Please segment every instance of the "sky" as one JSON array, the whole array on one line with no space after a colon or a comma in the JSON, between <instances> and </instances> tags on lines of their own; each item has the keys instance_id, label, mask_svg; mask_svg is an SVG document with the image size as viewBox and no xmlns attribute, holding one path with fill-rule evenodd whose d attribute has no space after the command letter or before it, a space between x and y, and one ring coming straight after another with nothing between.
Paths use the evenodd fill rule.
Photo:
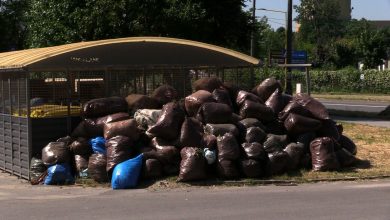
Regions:
<instances>
[{"instance_id":1,"label":"sky","mask_svg":"<svg viewBox=\"0 0 390 220\"><path fill-rule=\"evenodd\" d=\"M352 14L352 18L357 19L365 18L368 20L390 20L390 0L352 0L352 8L353 6ZM257 10L255 15L259 17L267 16L269 20L268 21L272 28L276 29L281 26L285 26L285 14L280 12L272 12ZM274 10L287 11L287 0L256 0L256 8L262 8ZM246 8L248 9L252 7L252 0L246 2L247 6ZM300 4L300 0L293 0L293 4L296 5ZM293 18L297 15L294 11ZM295 29L295 25L293 23L293 30Z\"/></svg>"}]
</instances>

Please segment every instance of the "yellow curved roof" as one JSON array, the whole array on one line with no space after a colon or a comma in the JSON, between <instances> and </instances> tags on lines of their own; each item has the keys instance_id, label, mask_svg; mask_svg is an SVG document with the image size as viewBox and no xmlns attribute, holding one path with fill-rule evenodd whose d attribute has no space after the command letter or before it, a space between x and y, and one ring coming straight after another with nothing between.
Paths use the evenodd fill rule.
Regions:
<instances>
[{"instance_id":1,"label":"yellow curved roof","mask_svg":"<svg viewBox=\"0 0 390 220\"><path fill-rule=\"evenodd\" d=\"M241 60L249 64L258 65L259 60L250 56L240 53L236 51L213 45L194 41L180 39L160 37L130 37L128 38L123 38L83 42L69 44L51 47L30 49L25 50L0 53L0 69L7 69L28 67L30 65L46 59L70 52L93 47L112 44L125 43L147 42L164 43L169 43L206 49L224 54Z\"/></svg>"}]
</instances>

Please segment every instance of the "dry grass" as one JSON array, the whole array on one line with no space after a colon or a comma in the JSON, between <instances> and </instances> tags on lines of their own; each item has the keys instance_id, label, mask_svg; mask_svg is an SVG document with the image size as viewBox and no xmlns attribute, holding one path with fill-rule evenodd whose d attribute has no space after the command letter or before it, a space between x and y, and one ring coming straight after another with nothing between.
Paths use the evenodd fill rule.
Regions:
<instances>
[{"instance_id":1,"label":"dry grass","mask_svg":"<svg viewBox=\"0 0 390 220\"><path fill-rule=\"evenodd\" d=\"M377 101L390 102L390 95L386 95L374 94L376 95L370 94L312 94L313 97L318 98L329 99L348 100L356 100L373 101Z\"/></svg>"}]
</instances>

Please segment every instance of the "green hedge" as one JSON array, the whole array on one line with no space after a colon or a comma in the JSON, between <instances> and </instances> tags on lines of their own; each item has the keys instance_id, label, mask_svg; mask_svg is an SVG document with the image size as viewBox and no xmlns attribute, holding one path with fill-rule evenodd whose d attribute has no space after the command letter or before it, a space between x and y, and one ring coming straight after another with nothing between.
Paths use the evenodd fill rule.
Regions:
<instances>
[{"instance_id":1,"label":"green hedge","mask_svg":"<svg viewBox=\"0 0 390 220\"><path fill-rule=\"evenodd\" d=\"M332 92L359 93L390 94L390 71L382 71L370 70L362 71L351 69L345 69L347 70L329 71L322 71L312 70L310 71L311 79L311 90L314 92ZM271 76L275 77L284 83L284 71L281 69L260 69L256 71L256 81L260 81ZM302 83L305 90L305 73L303 72L294 71L292 82L294 87L296 83ZM364 79L360 80L361 74L364 74Z\"/></svg>"}]
</instances>

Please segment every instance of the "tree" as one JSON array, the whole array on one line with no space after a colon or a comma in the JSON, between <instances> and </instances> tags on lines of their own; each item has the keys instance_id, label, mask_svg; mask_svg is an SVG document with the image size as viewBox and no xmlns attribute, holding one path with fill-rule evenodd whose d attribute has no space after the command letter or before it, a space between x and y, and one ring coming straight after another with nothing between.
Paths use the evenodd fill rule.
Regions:
<instances>
[{"instance_id":1,"label":"tree","mask_svg":"<svg viewBox=\"0 0 390 220\"><path fill-rule=\"evenodd\" d=\"M7 51L11 50L22 49L24 45L25 33L25 27L23 18L23 14L25 10L26 6L26 0L0 0L0 51Z\"/></svg>"},{"instance_id":2,"label":"tree","mask_svg":"<svg viewBox=\"0 0 390 220\"><path fill-rule=\"evenodd\" d=\"M301 4L294 7L298 13L298 16L294 19L299 22L301 26L298 35L298 40L315 45L313 57L316 64L323 65L331 59L332 43L336 39L342 35L343 28L343 23L340 16L338 1L334 0L329 0L325 1L319 0L301 0Z\"/></svg>"},{"instance_id":3,"label":"tree","mask_svg":"<svg viewBox=\"0 0 390 220\"><path fill-rule=\"evenodd\" d=\"M250 32L253 28L250 21L250 14L243 11L244 0L216 0L212 1L204 0L188 0L184 1L176 0L120 0L116 1L102 0L65 0L61 1L51 0L30 0L30 8L27 14L28 20L28 44L32 47L40 47L82 41L134 36L161 36L182 38L206 42L244 51L249 51Z\"/></svg>"}]
</instances>

